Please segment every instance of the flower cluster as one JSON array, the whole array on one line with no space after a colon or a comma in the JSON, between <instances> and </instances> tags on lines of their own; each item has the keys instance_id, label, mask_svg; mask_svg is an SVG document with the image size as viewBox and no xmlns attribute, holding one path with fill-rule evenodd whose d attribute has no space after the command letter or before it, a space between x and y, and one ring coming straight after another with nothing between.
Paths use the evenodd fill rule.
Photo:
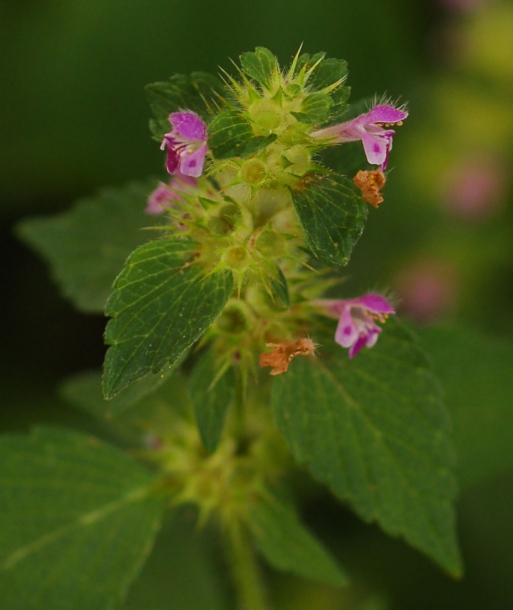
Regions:
<instances>
[{"instance_id":1,"label":"flower cluster","mask_svg":"<svg viewBox=\"0 0 513 610\"><path fill-rule=\"evenodd\" d=\"M173 229L202 248L197 259L231 270L237 281L238 298L244 298L252 311L263 311L262 330L254 331L255 342L275 349L260 356L260 366L273 366L272 375L284 373L295 356L312 354L315 345L312 341L289 332L287 316L275 309L262 306L267 297L247 286L256 279L264 288L264 293L273 294L280 282L286 284L305 272L305 246L290 237L300 231L291 203L291 193L299 191L326 173L326 169L316 163L316 155L322 149L360 140L368 163L378 167L371 171L362 168L353 179L364 201L376 207L384 200L380 190L387 181L383 172L387 167L396 127L408 117L407 110L387 101L376 103L366 112L345 121L345 63L337 61L332 82L324 76L316 82L316 73L324 58L296 56L287 73L281 71L274 57L263 48L258 50L242 59L241 80L226 75L225 84L227 95L216 100L219 112L210 119L185 108L168 114L170 130L161 135L161 149L166 151L166 169L171 176L167 184L160 183L150 196L146 210L147 214L168 214L174 218ZM348 350L351 359L365 346L373 347L382 329L377 323L396 312L385 297L373 293L347 300L322 300L320 291L309 297L296 288L296 301L314 303L319 311L339 320L335 341ZM270 277L274 265L283 265L285 260L297 261L301 273L289 263L290 279ZM231 351L241 351L233 339ZM311 321L304 318L299 326L308 326ZM249 329L254 321L243 325Z\"/></svg>"}]
</instances>

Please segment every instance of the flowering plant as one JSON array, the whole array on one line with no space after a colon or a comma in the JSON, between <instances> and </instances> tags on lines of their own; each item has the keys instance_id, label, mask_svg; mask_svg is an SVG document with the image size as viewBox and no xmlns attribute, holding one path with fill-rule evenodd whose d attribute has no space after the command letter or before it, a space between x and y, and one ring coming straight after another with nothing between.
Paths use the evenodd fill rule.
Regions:
<instances>
[{"instance_id":1,"label":"flowering plant","mask_svg":"<svg viewBox=\"0 0 513 610\"><path fill-rule=\"evenodd\" d=\"M337 587L348 579L341 566L300 521L295 505L302 496L296 478L315 478L367 522L377 522L386 533L400 537L453 575L462 571L455 534L453 462L448 417L428 361L414 334L396 316L392 297L374 292L348 298L341 286L344 271L370 212L381 203L394 128L408 117L407 109L385 100L355 117L348 103L347 63L318 54L297 54L285 71L271 52L261 47L241 56L238 74L177 76L147 88L153 113L151 131L165 153L166 179L108 191L56 219L26 221L20 234L49 260L65 294L84 312L104 311L110 319L105 330L106 353L101 394L99 373L72 378L64 387L65 398L107 421L121 441L119 448L78 434L45 429L24 442L25 453L52 456L37 476L90 481L90 492L80 497L80 508L67 513L65 496L48 495L49 506L59 506L72 532L88 524L82 543L87 550L98 545L109 531L136 532L124 545L81 569L88 574L116 562L125 564L124 578L109 580L97 599L85 592L86 607L111 608L109 599L122 597L152 543L165 507L196 506L199 523L219 527L230 555L239 607L257 610L268 606L256 555L275 567ZM350 157L332 166L325 153L334 147L352 146ZM25 554L13 554L12 570L23 565ZM45 594L56 608L59 585ZM81 462L69 462L72 455L82 455Z\"/></svg>"}]
</instances>

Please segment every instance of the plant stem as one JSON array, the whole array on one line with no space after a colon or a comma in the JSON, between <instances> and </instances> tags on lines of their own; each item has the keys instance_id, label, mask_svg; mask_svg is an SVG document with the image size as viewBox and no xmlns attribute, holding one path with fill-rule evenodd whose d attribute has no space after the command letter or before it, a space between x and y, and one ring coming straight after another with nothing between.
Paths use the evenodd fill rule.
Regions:
<instances>
[{"instance_id":1,"label":"plant stem","mask_svg":"<svg viewBox=\"0 0 513 610\"><path fill-rule=\"evenodd\" d=\"M239 522L235 522L230 525L229 538L229 546L232 575L236 591L237 599L237 610L271 610L267 602L265 591L263 585L259 568L251 542L243 530L243 526Z\"/></svg>"}]
</instances>

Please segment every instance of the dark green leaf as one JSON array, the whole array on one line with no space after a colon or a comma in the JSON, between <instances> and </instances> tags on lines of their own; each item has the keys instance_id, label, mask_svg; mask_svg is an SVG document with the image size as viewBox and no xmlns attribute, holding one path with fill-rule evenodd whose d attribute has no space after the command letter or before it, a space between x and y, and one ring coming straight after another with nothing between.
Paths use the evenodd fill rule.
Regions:
<instances>
[{"instance_id":1,"label":"dark green leaf","mask_svg":"<svg viewBox=\"0 0 513 610\"><path fill-rule=\"evenodd\" d=\"M28 219L18 226L18 235L45 258L52 267L52 273L65 296L71 300L78 309L87 312L101 313L112 288L112 284L129 254L138 246L155 237L155 232L140 230L159 221L144 213L148 196L158 183L155 179L145 183L133 184L121 189L106 189L95 198L83 200L69 211L51 218Z\"/></svg>"},{"instance_id":2,"label":"dark green leaf","mask_svg":"<svg viewBox=\"0 0 513 610\"><path fill-rule=\"evenodd\" d=\"M5 437L0 440L0 504L2 511L0 530L0 599L5 610L92 610L112 610L118 606L132 580L136 577L150 550L161 520L164 502L149 493L156 479L123 453L88 436L59 430L42 429L28 437L19 436Z\"/></svg>"},{"instance_id":3,"label":"dark green leaf","mask_svg":"<svg viewBox=\"0 0 513 610\"><path fill-rule=\"evenodd\" d=\"M331 264L347 265L352 251L363 231L368 212L368 205L363 201L360 191L349 178L334 174L318 180L302 190L292 191L293 202L301 224L305 233L306 242L315 257L324 262Z\"/></svg>"},{"instance_id":4,"label":"dark green leaf","mask_svg":"<svg viewBox=\"0 0 513 610\"><path fill-rule=\"evenodd\" d=\"M255 52L248 52L241 55L240 60L243 70L248 76L256 81L261 85L265 87L269 86L271 82L273 74L277 73L278 69L278 64L276 58L270 51L263 47L257 47Z\"/></svg>"},{"instance_id":5,"label":"dark green leaf","mask_svg":"<svg viewBox=\"0 0 513 610\"><path fill-rule=\"evenodd\" d=\"M201 263L194 263L191 243L173 239L163 239L146 244L133 252L114 284L114 291L107 303L106 314L112 318L106 327L105 340L110 347L106 355L104 371L104 396L110 399L130 383L150 373L156 374L177 361L206 330L223 309L232 292L233 278L230 271L210 273Z\"/></svg>"},{"instance_id":6,"label":"dark green leaf","mask_svg":"<svg viewBox=\"0 0 513 610\"><path fill-rule=\"evenodd\" d=\"M308 84L311 89L317 91L321 90L332 85L338 81L347 77L348 72L347 67L347 63L345 60L341 60L334 58L323 58L317 66L308 80ZM314 55L308 64L312 65L319 59L319 55Z\"/></svg>"},{"instance_id":7,"label":"dark green leaf","mask_svg":"<svg viewBox=\"0 0 513 610\"><path fill-rule=\"evenodd\" d=\"M377 521L390 535L399 535L414 547L426 553L448 571L456 575L462 570L455 535L455 518L453 506L456 490L449 417L440 400L439 390L424 354L411 333L392 319L385 326L376 346L360 353L350 361L346 350L335 344L332 337L316 337L321 343L319 358L296 358L287 372L273 381L272 406L276 421L298 461L307 465L315 477L329 486L336 495L352 504L358 514L367 521Z\"/></svg>"},{"instance_id":8,"label":"dark green leaf","mask_svg":"<svg viewBox=\"0 0 513 610\"><path fill-rule=\"evenodd\" d=\"M263 499L251 506L249 524L257 547L270 564L279 570L290 571L300 576L312 579L329 585L340 586L347 584L347 578L335 561L321 545L308 531L299 520L294 510L279 503L273 499Z\"/></svg>"},{"instance_id":9,"label":"dark green leaf","mask_svg":"<svg viewBox=\"0 0 513 610\"><path fill-rule=\"evenodd\" d=\"M220 371L213 351L209 350L203 354L196 363L188 381L188 387L193 402L198 428L205 448L210 452L215 451L222 433L227 410L233 400L235 384L233 369L230 367L224 371Z\"/></svg>"},{"instance_id":10,"label":"dark green leaf","mask_svg":"<svg viewBox=\"0 0 513 610\"><path fill-rule=\"evenodd\" d=\"M319 93L313 93L305 98L301 105L300 113L292 113L297 119L303 122L315 124L327 121L330 115L330 109L332 105L332 101L330 95Z\"/></svg>"},{"instance_id":11,"label":"dark green leaf","mask_svg":"<svg viewBox=\"0 0 513 610\"><path fill-rule=\"evenodd\" d=\"M237 156L247 156L254 153L272 143L277 138L276 134L272 134L268 136L255 136L250 123L245 119L236 111L224 111L216 116L209 126L209 147L216 158L221 159L225 159Z\"/></svg>"},{"instance_id":12,"label":"dark green leaf","mask_svg":"<svg viewBox=\"0 0 513 610\"><path fill-rule=\"evenodd\" d=\"M207 121L218 104L222 103L226 92L222 81L218 78L209 74L200 72L194 72L190 76L180 75L175 75L166 82L155 83L147 86L146 88L152 110L155 116L154 120L150 122L151 129L156 140L161 141L165 133L170 131L169 115L180 110L190 110L195 112Z\"/></svg>"},{"instance_id":13,"label":"dark green leaf","mask_svg":"<svg viewBox=\"0 0 513 610\"><path fill-rule=\"evenodd\" d=\"M140 576L131 588L127 600L123 606L123 610L226 610L232 607L229 598L230 592L219 570L219 554L218 531L213 536L208 527L198 528L196 516L189 505L178 510L173 511L158 538L153 551Z\"/></svg>"},{"instance_id":14,"label":"dark green leaf","mask_svg":"<svg viewBox=\"0 0 513 610\"><path fill-rule=\"evenodd\" d=\"M512 435L513 425L512 397L513 393L513 345L509 342L480 334L469 329L445 328L430 328L422 331L422 338L434 362L434 367L443 385L447 404L453 415L455 444L458 450L458 472L462 486L468 486L513 469Z\"/></svg>"}]
</instances>

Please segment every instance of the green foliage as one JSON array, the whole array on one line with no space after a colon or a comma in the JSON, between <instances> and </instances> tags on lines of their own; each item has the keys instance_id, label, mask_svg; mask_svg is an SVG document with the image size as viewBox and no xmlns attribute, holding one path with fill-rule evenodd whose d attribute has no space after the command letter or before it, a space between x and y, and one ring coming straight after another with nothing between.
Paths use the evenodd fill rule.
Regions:
<instances>
[{"instance_id":1,"label":"green foliage","mask_svg":"<svg viewBox=\"0 0 513 610\"><path fill-rule=\"evenodd\" d=\"M272 394L272 407L278 427L282 430L293 453L300 463L306 464L316 478L328 485L337 496L350 502L358 514L367 521L377 521L390 535L400 535L412 546L426 553L452 574L459 574L461 567L455 536L455 519L453 505L457 488L452 470L453 457L448 416L440 400L439 390L423 352L410 332L390 319L375 348L360 353L353 361L329 336L322 342L318 359L296 358L287 373L275 379Z\"/></svg>"},{"instance_id":2,"label":"green foliage","mask_svg":"<svg viewBox=\"0 0 513 610\"><path fill-rule=\"evenodd\" d=\"M422 338L433 360L434 368L442 383L446 402L451 411L454 424L454 437L458 455L458 474L462 486L466 487L513 469L512 437L513 421L513 410L511 406L513 391L513 345L509 342L486 336L468 329L448 328L429 328L422 331Z\"/></svg>"},{"instance_id":3,"label":"green foliage","mask_svg":"<svg viewBox=\"0 0 513 610\"><path fill-rule=\"evenodd\" d=\"M157 437L173 432L178 418L183 417L189 418L192 408L184 377L179 371L174 371L172 375L149 375L125 388L111 400L107 401L102 396L101 371L91 371L78 374L66 380L60 387L60 396L70 404L90 414L120 440L126 444L142 446L152 437Z\"/></svg>"},{"instance_id":4,"label":"green foliage","mask_svg":"<svg viewBox=\"0 0 513 610\"><path fill-rule=\"evenodd\" d=\"M179 75L172 76L169 81L151 84L146 87L150 105L155 117L149 124L154 137L157 141L161 142L164 135L170 131L169 115L184 109L194 111L206 121L211 117L213 111L224 101L226 93L224 85L220 79L207 73L195 72L189 76Z\"/></svg>"},{"instance_id":5,"label":"green foliage","mask_svg":"<svg viewBox=\"0 0 513 610\"><path fill-rule=\"evenodd\" d=\"M325 263L341 265L346 265L349 261L350 255L364 228L368 212L368 206L363 200L360 192L350 179L333 174L306 186L303 190L292 190L292 196L294 205L304 232L307 244L316 258Z\"/></svg>"},{"instance_id":6,"label":"green foliage","mask_svg":"<svg viewBox=\"0 0 513 610\"><path fill-rule=\"evenodd\" d=\"M347 578L335 561L321 545L308 531L302 524L293 509L282 504L272 498L264 498L252 505L250 512L250 527L255 543L262 554L272 566L280 570L289 571L301 576L334 586L341 586L347 584Z\"/></svg>"},{"instance_id":7,"label":"green foliage","mask_svg":"<svg viewBox=\"0 0 513 610\"><path fill-rule=\"evenodd\" d=\"M240 61L243 71L251 78L264 87L269 87L273 74L278 71L278 64L274 55L267 49L263 47L257 47L254 52L243 53L240 57Z\"/></svg>"},{"instance_id":8,"label":"green foliage","mask_svg":"<svg viewBox=\"0 0 513 610\"><path fill-rule=\"evenodd\" d=\"M164 502L150 492L156 479L121 452L88 436L60 430L39 429L30 436L3 437L0 441L0 502L3 516L0 527L0 597L3 607L10 610L68 610L72 607L78 610L109 610L117 608L131 582L137 575L150 550L161 519Z\"/></svg>"},{"instance_id":9,"label":"green foliage","mask_svg":"<svg viewBox=\"0 0 513 610\"><path fill-rule=\"evenodd\" d=\"M311 57L307 54L303 54L299 59L298 64L298 69L305 65L308 70L317 63L317 65L315 69L308 79L308 86L311 91L319 91L331 86L335 83L346 79L348 74L347 61L333 58L326 58L324 53L318 53ZM350 93L350 87L341 84L334 90L330 93L332 106L330 114L331 116L330 123L338 123L347 107L347 103Z\"/></svg>"},{"instance_id":10,"label":"green foliage","mask_svg":"<svg viewBox=\"0 0 513 610\"><path fill-rule=\"evenodd\" d=\"M313 93L305 98L301 105L301 112L297 113L291 113L300 121L313 124L322 123L327 121L330 115L330 111L332 104L332 100L329 95L321 93Z\"/></svg>"},{"instance_id":11,"label":"green foliage","mask_svg":"<svg viewBox=\"0 0 513 610\"><path fill-rule=\"evenodd\" d=\"M156 222L154 217L150 219L144 212L149 194L157 185L156 179L118 189L105 189L96 197L82 200L71 210L51 218L40 218L25 220L18 227L18 235L46 259L51 266L52 272L64 295L70 299L78 309L90 313L101 313L112 288L112 284L129 254L138 246L154 237L154 232L140 230Z\"/></svg>"},{"instance_id":12,"label":"green foliage","mask_svg":"<svg viewBox=\"0 0 513 610\"><path fill-rule=\"evenodd\" d=\"M104 394L106 398L111 398L130 383L150 373L158 373L167 366L175 364L186 351L201 336L223 309L232 292L233 278L230 271L208 272L201 263L195 263L190 242L173 239L164 239L145 244L133 252L114 284L114 291L107 303L106 314L112 318L106 327L105 340L110 347L106 355L104 374Z\"/></svg>"},{"instance_id":13,"label":"green foliage","mask_svg":"<svg viewBox=\"0 0 513 610\"><path fill-rule=\"evenodd\" d=\"M233 368L220 369L213 350L209 350L200 356L188 380L188 389L193 402L198 428L205 448L210 452L214 452L221 436L227 410L233 400L235 387L235 378Z\"/></svg>"},{"instance_id":14,"label":"green foliage","mask_svg":"<svg viewBox=\"0 0 513 610\"><path fill-rule=\"evenodd\" d=\"M271 134L268 136L255 136L251 124L236 111L224 111L219 114L213 119L208 128L209 136L209 146L214 156L218 159L226 159L238 156L243 157L248 156L272 143L277 138L276 134Z\"/></svg>"}]
</instances>

